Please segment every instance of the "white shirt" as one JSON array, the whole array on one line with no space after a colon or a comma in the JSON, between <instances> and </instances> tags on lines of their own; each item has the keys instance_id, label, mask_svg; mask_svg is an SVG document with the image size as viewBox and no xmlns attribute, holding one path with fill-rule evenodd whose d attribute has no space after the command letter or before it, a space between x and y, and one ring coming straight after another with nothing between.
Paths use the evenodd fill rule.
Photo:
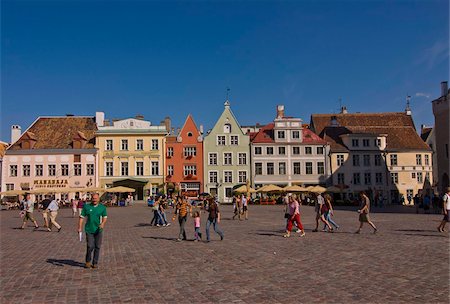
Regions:
<instances>
[{"instance_id":1,"label":"white shirt","mask_svg":"<svg viewBox=\"0 0 450 304\"><path fill-rule=\"evenodd\" d=\"M59 209L58 205L55 200L52 200L47 209L51 211L57 211Z\"/></svg>"},{"instance_id":2,"label":"white shirt","mask_svg":"<svg viewBox=\"0 0 450 304\"><path fill-rule=\"evenodd\" d=\"M245 196L242 196L242 204L243 206L247 206L247 200Z\"/></svg>"},{"instance_id":3,"label":"white shirt","mask_svg":"<svg viewBox=\"0 0 450 304\"><path fill-rule=\"evenodd\" d=\"M447 193L443 196L443 200L444 204L446 210L450 210L450 194L448 193Z\"/></svg>"}]
</instances>

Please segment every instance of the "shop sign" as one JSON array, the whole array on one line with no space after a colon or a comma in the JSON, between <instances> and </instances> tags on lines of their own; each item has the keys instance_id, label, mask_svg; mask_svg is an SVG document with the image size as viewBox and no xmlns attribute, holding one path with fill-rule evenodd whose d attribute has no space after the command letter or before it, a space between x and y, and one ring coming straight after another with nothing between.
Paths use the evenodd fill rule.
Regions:
<instances>
[{"instance_id":1,"label":"shop sign","mask_svg":"<svg viewBox=\"0 0 450 304\"><path fill-rule=\"evenodd\" d=\"M65 180L53 179L51 180L34 180L34 188L63 188L68 186L68 180Z\"/></svg>"}]
</instances>

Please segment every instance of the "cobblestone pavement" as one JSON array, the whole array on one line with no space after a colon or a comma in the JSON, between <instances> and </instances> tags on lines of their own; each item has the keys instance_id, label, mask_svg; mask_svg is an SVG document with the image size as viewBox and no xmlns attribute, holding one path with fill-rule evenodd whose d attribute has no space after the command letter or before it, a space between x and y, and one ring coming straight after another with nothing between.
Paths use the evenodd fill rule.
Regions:
<instances>
[{"instance_id":1,"label":"cobblestone pavement","mask_svg":"<svg viewBox=\"0 0 450 304\"><path fill-rule=\"evenodd\" d=\"M1 303L217 303L325 303L449 303L449 234L436 232L441 215L377 213L371 215L380 232L374 235L369 227L365 227L360 235L353 234L358 225L356 212L350 211L336 211L335 220L343 227L336 233L312 233L314 218L312 207L302 207L302 219L307 235L302 238L297 236L286 239L282 238L284 221L281 206L250 206L250 219L246 221L231 220L231 206L222 206L221 228L226 232L222 242L216 233L210 243L187 241L177 243L178 225L157 228L149 226L152 215L151 209L142 204L123 208L108 208L109 218L105 231L99 269L95 270L84 269L85 242L80 243L76 229L77 218L72 218L70 209L61 210L57 219L64 228L59 232L34 231L30 223L26 230L19 230L20 220L17 211L0 211L1 261ZM188 239L193 239L193 219L188 219ZM41 225L41 214L34 212ZM202 214L203 231L206 219Z\"/></svg>"}]
</instances>

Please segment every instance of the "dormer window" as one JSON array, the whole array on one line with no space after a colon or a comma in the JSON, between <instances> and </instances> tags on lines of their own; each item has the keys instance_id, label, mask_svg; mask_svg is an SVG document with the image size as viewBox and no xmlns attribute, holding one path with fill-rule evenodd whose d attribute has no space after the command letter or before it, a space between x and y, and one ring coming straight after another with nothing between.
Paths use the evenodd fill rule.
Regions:
<instances>
[{"instance_id":1,"label":"dormer window","mask_svg":"<svg viewBox=\"0 0 450 304\"><path fill-rule=\"evenodd\" d=\"M231 124L227 123L225 124L224 125L224 133L231 133Z\"/></svg>"},{"instance_id":2,"label":"dormer window","mask_svg":"<svg viewBox=\"0 0 450 304\"><path fill-rule=\"evenodd\" d=\"M187 135L188 137L192 137L194 135L190 132L188 132Z\"/></svg>"}]
</instances>

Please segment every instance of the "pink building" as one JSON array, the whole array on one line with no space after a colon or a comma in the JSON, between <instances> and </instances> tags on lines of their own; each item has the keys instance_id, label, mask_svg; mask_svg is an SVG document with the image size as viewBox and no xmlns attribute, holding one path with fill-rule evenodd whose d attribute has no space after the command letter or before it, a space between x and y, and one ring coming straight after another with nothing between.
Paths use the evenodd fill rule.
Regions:
<instances>
[{"instance_id":1,"label":"pink building","mask_svg":"<svg viewBox=\"0 0 450 304\"><path fill-rule=\"evenodd\" d=\"M21 135L19 126L12 126L11 144L6 151L3 158L2 183L2 190L32 190L42 188L55 189L97 187L96 175L97 169L97 151L95 147L95 134L97 126L95 117L68 116L64 117L40 117ZM77 195L62 192L56 196L69 199Z\"/></svg>"}]
</instances>

